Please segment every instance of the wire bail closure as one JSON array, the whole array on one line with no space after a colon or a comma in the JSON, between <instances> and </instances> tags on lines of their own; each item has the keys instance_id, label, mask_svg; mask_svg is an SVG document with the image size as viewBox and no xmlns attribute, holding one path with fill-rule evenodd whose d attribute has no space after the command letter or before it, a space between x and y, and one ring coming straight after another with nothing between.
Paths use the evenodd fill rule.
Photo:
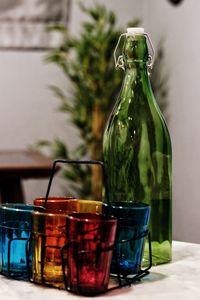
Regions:
<instances>
[{"instance_id":1,"label":"wire bail closure","mask_svg":"<svg viewBox=\"0 0 200 300\"><path fill-rule=\"evenodd\" d=\"M117 69L121 68L121 69L125 70L124 64L123 55L119 55L117 59L116 57L117 57L116 53L119 46L121 40L123 36L127 36L127 33L122 33L119 37L118 41L114 50L113 56L114 55L115 68Z\"/></svg>"},{"instance_id":2,"label":"wire bail closure","mask_svg":"<svg viewBox=\"0 0 200 300\"><path fill-rule=\"evenodd\" d=\"M117 58L117 50L119 46L121 40L123 36L131 36L142 35L140 34L134 34L134 35L127 33L122 33L119 37L118 41L114 50L113 56L114 55L115 68L117 69L121 68L121 69L125 70L125 65L123 57L123 55L119 55ZM144 35L146 38L148 42L149 47L148 48L150 53L148 56L147 66L149 73L150 73L153 67L154 61L155 51L151 40L149 35L146 33L144 33Z\"/></svg>"}]
</instances>

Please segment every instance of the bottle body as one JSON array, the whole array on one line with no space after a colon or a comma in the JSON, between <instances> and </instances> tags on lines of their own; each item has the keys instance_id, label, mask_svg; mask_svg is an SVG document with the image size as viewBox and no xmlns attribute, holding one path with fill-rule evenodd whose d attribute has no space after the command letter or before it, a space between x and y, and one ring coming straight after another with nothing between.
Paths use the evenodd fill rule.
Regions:
<instances>
[{"instance_id":1,"label":"bottle body","mask_svg":"<svg viewBox=\"0 0 200 300\"><path fill-rule=\"evenodd\" d=\"M106 168L106 173L108 194L109 203L115 202L142 202L151 206L149 229L151 233L152 247L152 257L154 265L169 262L171 259L171 253L172 231L171 225L172 221L172 197L171 166L172 157L170 136L166 124L155 100L151 87L146 66L143 60L135 61L129 59L126 70L124 79L117 103L111 115L104 133L103 148L104 161ZM149 255L145 252L145 260ZM130 45L126 45L127 47L131 51ZM145 57L145 50L141 55ZM140 42L145 43L145 41Z\"/></svg>"}]
</instances>

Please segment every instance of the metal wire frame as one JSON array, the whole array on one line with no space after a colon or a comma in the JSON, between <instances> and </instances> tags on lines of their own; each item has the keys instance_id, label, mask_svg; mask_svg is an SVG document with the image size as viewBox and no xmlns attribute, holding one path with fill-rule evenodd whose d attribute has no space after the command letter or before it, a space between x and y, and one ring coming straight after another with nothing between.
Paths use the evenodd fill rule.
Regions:
<instances>
[{"instance_id":1,"label":"metal wire frame","mask_svg":"<svg viewBox=\"0 0 200 300\"><path fill-rule=\"evenodd\" d=\"M92 292L92 296L103 294L124 287L129 287L137 281L141 280L141 279L149 274L149 271L152 266L152 259L151 238L150 233L148 230L139 236L130 239L116 242L111 246L101 249L102 248L97 248L97 250L92 250L88 251L82 250L83 251L78 251L75 254L76 259L77 263L77 289L75 291L73 288L71 282L68 285L68 279L70 275L70 271L67 267L68 263L68 257L66 254L67 251L71 246L70 240L61 250L62 266L64 283L65 285L65 289L69 292L77 294L85 295L89 296L87 295L89 294L82 290L81 285L78 284L80 282L79 273L80 265L79 267L80 257L82 255L92 253L96 253L97 257L101 255L101 253L110 251L115 249L117 243L128 243L136 240L141 239L147 236L148 237L149 253L149 263L148 267L144 269L140 269L137 274L132 275L131 273L125 275L120 273L119 269L116 275L111 275L110 273L110 278L114 277L118 280L117 284L111 287L107 287L109 288L105 291L101 292ZM66 269L67 271L67 276L66 273Z\"/></svg>"},{"instance_id":2,"label":"metal wire frame","mask_svg":"<svg viewBox=\"0 0 200 300\"><path fill-rule=\"evenodd\" d=\"M147 230L138 236L133 236L130 240L116 241L112 249L110 247L103 249L98 250L97 256L102 252L114 250L117 243L128 243L136 240L141 239L147 236L148 237L149 253L149 266L144 269L140 269L138 273L130 277L130 274L122 274L118 271L115 277L117 277L118 281L118 285L115 286L108 289L106 292L114 290L120 288L132 285L135 281L139 281L142 278L149 274L149 271L152 266L152 258L151 239L150 232ZM80 164L97 165L101 166L102 170L102 176L105 188L105 194L107 203L109 203L107 182L106 178L106 174L104 164L102 161L90 160L66 160L58 159L53 162L53 164L49 181L45 198L45 207L46 207L51 187L57 164L61 163L62 164ZM63 272L63 278L66 290L70 292L73 292L71 288L67 284L67 279L65 269L66 266L64 257L64 253L70 246L70 242L61 249L62 266ZM42 260L44 263L45 245L42 250ZM42 277L42 283L46 285L43 274L43 271L41 271ZM78 293L83 294L81 287L78 287ZM78 254L87 254L87 251L82 251ZM77 262L79 257L77 255ZM79 280L78 276L76 280ZM41 266L42 268L45 266ZM101 293L96 293L99 294Z\"/></svg>"},{"instance_id":3,"label":"metal wire frame","mask_svg":"<svg viewBox=\"0 0 200 300\"><path fill-rule=\"evenodd\" d=\"M147 230L138 236L136 236L131 239L119 241L116 241L116 244L122 244L141 239L146 237L148 238L149 254L149 265L144 269L141 268L141 266L137 274L132 275L128 273L121 274L121 273L119 270L116 275L112 275L111 273L111 277L117 277L119 285L119 287L122 287L127 286L132 284L136 281L138 281L142 278L149 274L149 271L152 266L152 255L151 240L151 236L149 231ZM118 265L118 257L116 257L116 265ZM123 283L122 281L124 280L125 282Z\"/></svg>"},{"instance_id":4,"label":"metal wire frame","mask_svg":"<svg viewBox=\"0 0 200 300\"><path fill-rule=\"evenodd\" d=\"M152 266L152 258L151 241L150 232L147 230L140 235L127 240L117 241L111 246L102 249L99 247L95 250L87 251L83 250L76 253L75 252L77 264L77 282L80 282L79 277L79 268L80 256L85 254L86 255L90 253L96 253L97 258L104 252L113 251L118 243L128 243L146 237L148 238L149 252L149 263L148 267L144 269L140 269L136 274L130 276L130 274L121 274L120 271L115 275L110 274L110 278L114 278L118 280L115 286L109 287L106 291L102 292L95 292L91 295L97 295L102 294L124 287L129 287L133 284L149 274L149 271ZM56 249L60 249L61 261L61 265L63 273L63 281L65 289L69 292L73 293L77 293L83 295L85 295L84 291L82 290L81 285L78 285L77 291L72 290L72 285L68 287L68 278L70 270L67 269L68 259L67 255L67 251L71 246L70 241L62 247L56 246L45 245L46 236L43 234L38 234L36 235L41 236L42 240L41 255L41 282L36 282L32 280L31 275L31 266L27 263L27 272L29 276L29 281L37 284L42 285L49 287L55 287L55 282L49 283L45 278L44 274L45 262L45 258L46 250L50 247ZM31 241L29 241L29 245L31 245ZM66 269L68 274L66 276ZM31 238L33 240L33 234ZM29 261L27 258L27 262Z\"/></svg>"},{"instance_id":5,"label":"metal wire frame","mask_svg":"<svg viewBox=\"0 0 200 300\"><path fill-rule=\"evenodd\" d=\"M45 198L45 202L44 207L46 207L52 183L56 168L56 165L61 163L62 164L74 164L91 165L99 165L102 169L102 176L105 188L105 194L107 198L107 202L109 203L108 194L108 190L106 182L107 182L106 178L106 174L104 165L102 161L92 160L65 160L59 159L54 161L52 167L50 176L47 188L47 190Z\"/></svg>"},{"instance_id":6,"label":"metal wire frame","mask_svg":"<svg viewBox=\"0 0 200 300\"><path fill-rule=\"evenodd\" d=\"M107 291L95 294L100 294L118 289L124 287L131 286L135 282L139 280L149 274L149 270L152 265L152 258L151 241L150 232L146 231L141 235L132 238L132 239L114 242L116 243L113 246L102 249L99 248L98 250L97 256L104 252L114 250L117 243L128 243L128 242L143 238L148 235L149 255L149 266L144 269L140 269L138 273L131 277L130 278L130 274L121 274L118 272L115 277L116 277L119 283L114 286L108 287ZM32 247L32 243L33 235L28 239L25 238L11 239L8 244L8 274L4 274L2 271L2 274L10 277L15 279L19 279L19 277L12 274L11 269L11 245L12 241L17 240L26 240L26 259L27 275L28 279L32 282L31 277L32 272L31 267L30 252ZM104 182L106 183L106 176L103 162L99 161L89 160L80 161L74 160L57 160L54 161L47 189L45 200L45 207L48 200L50 190L54 174L55 174L56 164L60 163L71 164L94 164L102 166L102 174ZM55 246L51 246L53 248L60 249L61 258L63 274L63 280L67 291L74 293L71 288L67 286L66 265L65 252L70 246L70 242L62 247ZM46 235L42 238L41 261L41 285L53 286L50 284L45 282L44 273L44 266L45 256L46 250L49 246L45 246ZM77 293L84 294L79 286ZM89 251L82 251L78 254L87 254ZM105 187L106 196L107 194L107 187ZM107 200L108 204L109 202L108 198ZM79 257L77 255L77 260ZM111 274L110 277L113 277Z\"/></svg>"}]
</instances>

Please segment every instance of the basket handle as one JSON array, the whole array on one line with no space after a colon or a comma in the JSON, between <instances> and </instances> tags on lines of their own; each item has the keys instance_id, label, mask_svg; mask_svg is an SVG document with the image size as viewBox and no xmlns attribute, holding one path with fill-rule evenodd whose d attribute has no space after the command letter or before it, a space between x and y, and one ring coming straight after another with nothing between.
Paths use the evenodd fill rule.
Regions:
<instances>
[{"instance_id":1,"label":"basket handle","mask_svg":"<svg viewBox=\"0 0 200 300\"><path fill-rule=\"evenodd\" d=\"M51 187L52 183L56 168L56 165L61 163L62 164L81 164L96 165L100 165L102 169L102 173L103 181L105 188L105 196L107 197L107 201L109 204L108 198L108 194L106 176L105 169L104 165L102 161L92 160L69 160L57 159L59 160L55 160L53 163L49 180L46 194L45 199L44 207L46 208L47 203Z\"/></svg>"}]
</instances>

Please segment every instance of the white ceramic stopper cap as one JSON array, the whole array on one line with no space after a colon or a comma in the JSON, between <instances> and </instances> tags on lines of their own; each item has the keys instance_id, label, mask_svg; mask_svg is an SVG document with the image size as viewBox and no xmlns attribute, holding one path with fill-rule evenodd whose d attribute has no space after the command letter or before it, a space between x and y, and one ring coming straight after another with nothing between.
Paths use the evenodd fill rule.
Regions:
<instances>
[{"instance_id":1,"label":"white ceramic stopper cap","mask_svg":"<svg viewBox=\"0 0 200 300\"><path fill-rule=\"evenodd\" d=\"M138 27L131 27L127 28L127 34L130 35L140 34L144 34L144 28Z\"/></svg>"}]
</instances>

